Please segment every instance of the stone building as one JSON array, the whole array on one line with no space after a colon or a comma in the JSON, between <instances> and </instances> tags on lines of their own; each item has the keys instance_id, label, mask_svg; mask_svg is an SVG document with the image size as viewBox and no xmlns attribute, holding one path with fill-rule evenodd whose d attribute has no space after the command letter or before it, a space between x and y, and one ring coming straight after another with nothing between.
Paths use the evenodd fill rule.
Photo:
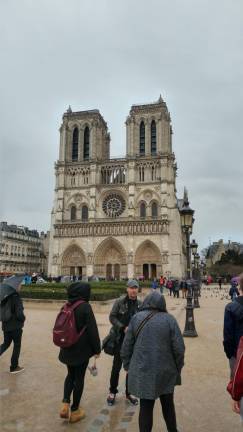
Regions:
<instances>
[{"instance_id":1,"label":"stone building","mask_svg":"<svg viewBox=\"0 0 243 432\"><path fill-rule=\"evenodd\" d=\"M166 104L161 97L154 103L139 105L133 105L126 120L126 156L122 158L110 158L110 137L106 122L98 110L72 112L70 107L64 115L60 130L60 143L59 158L55 165L56 180L54 205L52 213L48 272L50 276L67 275L75 275L85 277L94 275L104 278L114 278L141 277L150 278L157 277L161 274L181 277L185 272L185 258L176 190L176 172L177 168L172 147L172 129L170 116Z\"/></svg>"},{"instance_id":2,"label":"stone building","mask_svg":"<svg viewBox=\"0 0 243 432\"><path fill-rule=\"evenodd\" d=\"M222 255L226 253L229 250L234 250L238 255L243 254L243 245L242 243L229 241L224 243L223 239L217 240L219 241L214 242L208 247L206 255L206 267L209 268L215 264L221 259Z\"/></svg>"},{"instance_id":3,"label":"stone building","mask_svg":"<svg viewBox=\"0 0 243 432\"><path fill-rule=\"evenodd\" d=\"M42 248L42 241L37 230L31 230L26 227L19 226L12 224L8 225L8 222L0 222L0 274L27 273L31 274L36 272L37 273L41 271L40 259Z\"/></svg>"}]
</instances>

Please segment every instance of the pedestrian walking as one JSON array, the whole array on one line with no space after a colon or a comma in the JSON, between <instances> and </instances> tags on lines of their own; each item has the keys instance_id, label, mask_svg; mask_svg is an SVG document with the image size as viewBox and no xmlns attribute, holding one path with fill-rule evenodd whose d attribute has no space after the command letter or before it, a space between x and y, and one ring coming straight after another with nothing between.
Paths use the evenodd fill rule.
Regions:
<instances>
[{"instance_id":1,"label":"pedestrian walking","mask_svg":"<svg viewBox=\"0 0 243 432\"><path fill-rule=\"evenodd\" d=\"M118 340L113 359L113 362L110 379L110 385L109 394L107 398L107 402L109 406L114 405L116 396L118 392L118 387L119 377L120 371L122 367L122 360L120 354L121 347L130 321L133 316L138 312L141 301L137 299L139 285L136 280L129 280L127 284L127 295L123 296L116 300L112 308L109 318L112 325L115 333L118 333ZM126 398L132 405L137 405L138 400L132 396L131 392L128 391L128 376L126 376Z\"/></svg>"},{"instance_id":2,"label":"pedestrian walking","mask_svg":"<svg viewBox=\"0 0 243 432\"><path fill-rule=\"evenodd\" d=\"M179 292L180 288L178 279L175 279L173 282L173 293L174 297L179 298Z\"/></svg>"},{"instance_id":3,"label":"pedestrian walking","mask_svg":"<svg viewBox=\"0 0 243 432\"><path fill-rule=\"evenodd\" d=\"M152 290L156 290L158 287L158 283L156 278L154 278L152 282L151 287Z\"/></svg>"},{"instance_id":4,"label":"pedestrian walking","mask_svg":"<svg viewBox=\"0 0 243 432\"><path fill-rule=\"evenodd\" d=\"M229 292L229 296L230 296L232 301L236 299L239 295L239 291L237 287L237 283L233 281L231 284L231 286Z\"/></svg>"},{"instance_id":5,"label":"pedestrian walking","mask_svg":"<svg viewBox=\"0 0 243 432\"><path fill-rule=\"evenodd\" d=\"M222 284L222 279L220 276L218 280L219 289L221 290Z\"/></svg>"},{"instance_id":6,"label":"pedestrian walking","mask_svg":"<svg viewBox=\"0 0 243 432\"><path fill-rule=\"evenodd\" d=\"M79 282L72 282L68 289L68 305L73 306L75 322L77 331L81 334L77 342L70 346L60 349L59 360L67 366L67 375L64 382L64 394L60 414L60 418L69 419L70 423L74 423L79 421L85 417L85 412L80 406L80 402L83 392L85 375L89 360L92 356L99 357L101 349L100 339L96 322L91 305L89 304L90 296L90 284ZM72 404L70 408L71 399L72 395ZM75 309L75 303L78 304Z\"/></svg>"},{"instance_id":7,"label":"pedestrian walking","mask_svg":"<svg viewBox=\"0 0 243 432\"><path fill-rule=\"evenodd\" d=\"M243 336L243 273L239 278L239 296L232 302L227 304L225 308L224 317L224 326L223 333L224 337L223 341L224 349L226 355L229 361L230 373L231 379L233 376L237 350L240 338ZM233 410L239 413L240 409L240 401L233 401ZM243 421L243 408L242 406L241 415Z\"/></svg>"},{"instance_id":8,"label":"pedestrian walking","mask_svg":"<svg viewBox=\"0 0 243 432\"><path fill-rule=\"evenodd\" d=\"M161 275L159 280L160 292L162 295L163 293L163 292L165 281L165 277L164 279L163 275Z\"/></svg>"},{"instance_id":9,"label":"pedestrian walking","mask_svg":"<svg viewBox=\"0 0 243 432\"><path fill-rule=\"evenodd\" d=\"M169 291L169 295L172 296L173 290L173 283L171 279L168 279L166 286Z\"/></svg>"},{"instance_id":10,"label":"pedestrian walking","mask_svg":"<svg viewBox=\"0 0 243 432\"><path fill-rule=\"evenodd\" d=\"M19 366L19 360L23 330L25 319L23 304L19 294L21 283L24 279L24 275L22 276L13 276L4 280L4 282L0 284L0 316L2 323L2 328L4 337L4 341L0 346L0 357L9 347L13 341L13 350L11 358L10 371L11 374L16 374L24 371L24 367Z\"/></svg>"},{"instance_id":11,"label":"pedestrian walking","mask_svg":"<svg viewBox=\"0 0 243 432\"><path fill-rule=\"evenodd\" d=\"M174 402L174 387L181 384L181 371L184 364L184 354L185 348L182 336L178 325L174 317L167 312L166 307L165 298L157 292L152 292L145 299L139 312L132 318L125 336L121 352L124 368L128 373L128 390L140 399L139 426L139 432L151 432L153 424L153 411L155 400L159 398L162 406L162 411L168 432L178 432L177 428L176 417Z\"/></svg>"},{"instance_id":12,"label":"pedestrian walking","mask_svg":"<svg viewBox=\"0 0 243 432\"><path fill-rule=\"evenodd\" d=\"M188 288L187 283L185 279L182 279L180 284L180 288L182 291L182 298L184 298L184 300L187 296L187 292Z\"/></svg>"}]
</instances>

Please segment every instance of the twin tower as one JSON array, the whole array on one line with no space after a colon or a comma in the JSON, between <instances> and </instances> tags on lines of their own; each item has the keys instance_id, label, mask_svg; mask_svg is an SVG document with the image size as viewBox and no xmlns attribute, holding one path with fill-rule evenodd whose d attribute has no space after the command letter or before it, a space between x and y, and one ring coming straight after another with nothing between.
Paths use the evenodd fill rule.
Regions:
<instances>
[{"instance_id":1,"label":"twin tower","mask_svg":"<svg viewBox=\"0 0 243 432\"><path fill-rule=\"evenodd\" d=\"M175 181L176 177L176 169L175 157L172 151L172 131L170 115L165 102L160 96L157 101L149 104L133 105L126 120L126 157L110 159L110 135L105 121L98 110L72 112L70 107L64 115L60 131L60 143L59 158L55 166L56 178L55 195L52 219L49 260L49 274L53 276L68 275L83 278L94 276L109 279L117 279L135 277L153 278L161 275L181 277L184 273L185 261Z\"/></svg>"},{"instance_id":2,"label":"twin tower","mask_svg":"<svg viewBox=\"0 0 243 432\"><path fill-rule=\"evenodd\" d=\"M63 116L63 123L60 129L61 135L59 161L72 162L85 162L93 160L101 161L110 159L110 135L108 131L107 124L98 110L94 110L73 112L70 107ZM156 156L172 152L172 141L171 139L172 131L169 112L165 103L160 96L159 100L154 103L143 105L133 105L127 118L126 123L126 157L130 158Z\"/></svg>"}]
</instances>

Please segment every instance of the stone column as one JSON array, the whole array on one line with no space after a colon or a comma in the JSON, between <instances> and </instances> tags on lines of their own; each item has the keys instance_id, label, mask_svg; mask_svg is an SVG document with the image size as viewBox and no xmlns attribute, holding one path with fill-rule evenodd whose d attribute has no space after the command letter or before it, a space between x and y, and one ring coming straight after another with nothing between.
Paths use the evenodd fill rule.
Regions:
<instances>
[{"instance_id":1,"label":"stone column","mask_svg":"<svg viewBox=\"0 0 243 432\"><path fill-rule=\"evenodd\" d=\"M147 156L151 154L151 150L150 145L151 138L150 123L148 119L146 120L145 121L145 155Z\"/></svg>"},{"instance_id":2,"label":"stone column","mask_svg":"<svg viewBox=\"0 0 243 432\"><path fill-rule=\"evenodd\" d=\"M94 268L93 264L88 264L86 267L86 276L88 277L93 276L94 272Z\"/></svg>"},{"instance_id":3,"label":"stone column","mask_svg":"<svg viewBox=\"0 0 243 432\"><path fill-rule=\"evenodd\" d=\"M65 145L66 133L66 129L64 125L62 125L59 130L60 132L60 138L59 155L59 159L60 161L64 161L65 159Z\"/></svg>"},{"instance_id":4,"label":"stone column","mask_svg":"<svg viewBox=\"0 0 243 432\"><path fill-rule=\"evenodd\" d=\"M127 267L128 271L127 269L127 275L128 279L133 279L135 277L134 272L134 264L132 263L128 263Z\"/></svg>"}]
</instances>

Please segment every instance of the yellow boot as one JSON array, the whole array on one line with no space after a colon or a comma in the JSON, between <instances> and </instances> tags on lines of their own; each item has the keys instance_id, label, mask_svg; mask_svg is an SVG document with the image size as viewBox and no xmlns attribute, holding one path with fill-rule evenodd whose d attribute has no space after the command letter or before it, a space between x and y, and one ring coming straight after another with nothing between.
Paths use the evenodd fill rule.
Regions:
<instances>
[{"instance_id":1,"label":"yellow boot","mask_svg":"<svg viewBox=\"0 0 243 432\"><path fill-rule=\"evenodd\" d=\"M70 420L69 418L70 423L74 423L79 421L83 419L85 416L85 411L81 408L79 408L79 409L75 411L71 411Z\"/></svg>"},{"instance_id":2,"label":"yellow boot","mask_svg":"<svg viewBox=\"0 0 243 432\"><path fill-rule=\"evenodd\" d=\"M61 407L60 414L59 414L61 418L65 419L69 419L69 403L63 403Z\"/></svg>"}]
</instances>

